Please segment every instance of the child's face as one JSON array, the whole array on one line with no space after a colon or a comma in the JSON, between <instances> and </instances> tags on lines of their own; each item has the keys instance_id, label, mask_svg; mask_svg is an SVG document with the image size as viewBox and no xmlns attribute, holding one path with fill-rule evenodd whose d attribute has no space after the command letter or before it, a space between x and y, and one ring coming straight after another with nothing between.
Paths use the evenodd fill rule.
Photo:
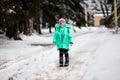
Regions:
<instances>
[{"instance_id":1,"label":"child's face","mask_svg":"<svg viewBox=\"0 0 120 80\"><path fill-rule=\"evenodd\" d=\"M62 21L59 23L63 26L66 24L64 23L66 22Z\"/></svg>"}]
</instances>

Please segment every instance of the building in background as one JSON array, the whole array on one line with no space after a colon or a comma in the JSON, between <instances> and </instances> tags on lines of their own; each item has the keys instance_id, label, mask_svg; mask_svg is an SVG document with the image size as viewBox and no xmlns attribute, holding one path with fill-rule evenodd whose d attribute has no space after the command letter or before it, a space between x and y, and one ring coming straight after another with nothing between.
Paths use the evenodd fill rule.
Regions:
<instances>
[{"instance_id":1,"label":"building in background","mask_svg":"<svg viewBox=\"0 0 120 80\"><path fill-rule=\"evenodd\" d=\"M101 24L101 19L105 18L104 17L103 12L102 12L99 0L84 0L84 2L88 4L88 11L90 15L92 15L92 17L90 17L90 19L89 23L94 25L95 26L100 26ZM103 0L101 0L101 1L102 1ZM109 10L110 10L110 9L109 8Z\"/></svg>"}]
</instances>

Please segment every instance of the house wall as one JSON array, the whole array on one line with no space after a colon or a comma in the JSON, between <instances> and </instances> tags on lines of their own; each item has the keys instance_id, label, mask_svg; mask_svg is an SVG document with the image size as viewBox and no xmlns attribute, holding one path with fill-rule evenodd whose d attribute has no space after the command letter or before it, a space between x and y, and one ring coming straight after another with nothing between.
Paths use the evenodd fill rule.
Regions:
<instances>
[{"instance_id":1,"label":"house wall","mask_svg":"<svg viewBox=\"0 0 120 80\"><path fill-rule=\"evenodd\" d=\"M94 15L94 26L100 26L100 20L104 17L101 15L96 15L98 16Z\"/></svg>"}]
</instances>

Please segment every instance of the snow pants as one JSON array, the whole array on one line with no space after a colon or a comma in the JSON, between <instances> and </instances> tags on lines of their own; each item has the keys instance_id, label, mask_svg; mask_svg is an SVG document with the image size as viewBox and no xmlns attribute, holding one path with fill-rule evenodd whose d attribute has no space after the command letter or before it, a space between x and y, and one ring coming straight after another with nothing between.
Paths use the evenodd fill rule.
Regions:
<instances>
[{"instance_id":1,"label":"snow pants","mask_svg":"<svg viewBox=\"0 0 120 80\"><path fill-rule=\"evenodd\" d=\"M67 64L68 66L69 62L69 57L68 50L66 49L59 49L59 63L63 65L63 61L64 59L62 58L65 56L65 64ZM64 56L63 56L63 55L64 55Z\"/></svg>"}]
</instances>

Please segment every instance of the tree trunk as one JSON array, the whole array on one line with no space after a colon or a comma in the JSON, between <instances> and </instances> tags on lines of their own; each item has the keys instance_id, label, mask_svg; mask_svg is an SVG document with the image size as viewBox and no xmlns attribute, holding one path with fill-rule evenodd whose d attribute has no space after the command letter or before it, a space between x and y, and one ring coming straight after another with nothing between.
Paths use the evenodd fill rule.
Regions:
<instances>
[{"instance_id":1,"label":"tree trunk","mask_svg":"<svg viewBox=\"0 0 120 80\"><path fill-rule=\"evenodd\" d=\"M102 4L101 3L101 7L104 17L106 17L105 14L104 9Z\"/></svg>"},{"instance_id":2,"label":"tree trunk","mask_svg":"<svg viewBox=\"0 0 120 80\"><path fill-rule=\"evenodd\" d=\"M27 35L32 35L33 31L34 33L33 24L33 18L32 18L28 20L26 20L24 28L24 34Z\"/></svg>"},{"instance_id":3,"label":"tree trunk","mask_svg":"<svg viewBox=\"0 0 120 80\"><path fill-rule=\"evenodd\" d=\"M107 4L106 0L104 0L104 4L106 11L108 17L109 14Z\"/></svg>"},{"instance_id":4,"label":"tree trunk","mask_svg":"<svg viewBox=\"0 0 120 80\"><path fill-rule=\"evenodd\" d=\"M38 28L39 34L42 34L41 28L42 26L41 27L42 20L41 22L41 17L38 17Z\"/></svg>"},{"instance_id":5,"label":"tree trunk","mask_svg":"<svg viewBox=\"0 0 120 80\"><path fill-rule=\"evenodd\" d=\"M39 32L39 34L42 34L41 27L41 25L38 26Z\"/></svg>"},{"instance_id":6,"label":"tree trunk","mask_svg":"<svg viewBox=\"0 0 120 80\"><path fill-rule=\"evenodd\" d=\"M51 29L51 25L49 24L48 23L49 33L52 33Z\"/></svg>"},{"instance_id":7,"label":"tree trunk","mask_svg":"<svg viewBox=\"0 0 120 80\"><path fill-rule=\"evenodd\" d=\"M7 27L6 36L6 38L7 36L10 40L14 35L13 27Z\"/></svg>"},{"instance_id":8,"label":"tree trunk","mask_svg":"<svg viewBox=\"0 0 120 80\"><path fill-rule=\"evenodd\" d=\"M14 26L8 27L7 28L6 35L9 39L13 38L15 40L22 40L19 35L18 30L18 24L17 22Z\"/></svg>"},{"instance_id":9,"label":"tree trunk","mask_svg":"<svg viewBox=\"0 0 120 80\"><path fill-rule=\"evenodd\" d=\"M104 16L105 18L105 14L102 2L100 0L100 5Z\"/></svg>"},{"instance_id":10,"label":"tree trunk","mask_svg":"<svg viewBox=\"0 0 120 80\"><path fill-rule=\"evenodd\" d=\"M14 34L13 32L14 35L13 36L14 40L22 40L19 35L19 23L17 21L14 26L14 30L13 28Z\"/></svg>"},{"instance_id":11,"label":"tree trunk","mask_svg":"<svg viewBox=\"0 0 120 80\"><path fill-rule=\"evenodd\" d=\"M30 27L29 31L31 35L34 31L33 24L33 18L29 19L29 29Z\"/></svg>"}]
</instances>

